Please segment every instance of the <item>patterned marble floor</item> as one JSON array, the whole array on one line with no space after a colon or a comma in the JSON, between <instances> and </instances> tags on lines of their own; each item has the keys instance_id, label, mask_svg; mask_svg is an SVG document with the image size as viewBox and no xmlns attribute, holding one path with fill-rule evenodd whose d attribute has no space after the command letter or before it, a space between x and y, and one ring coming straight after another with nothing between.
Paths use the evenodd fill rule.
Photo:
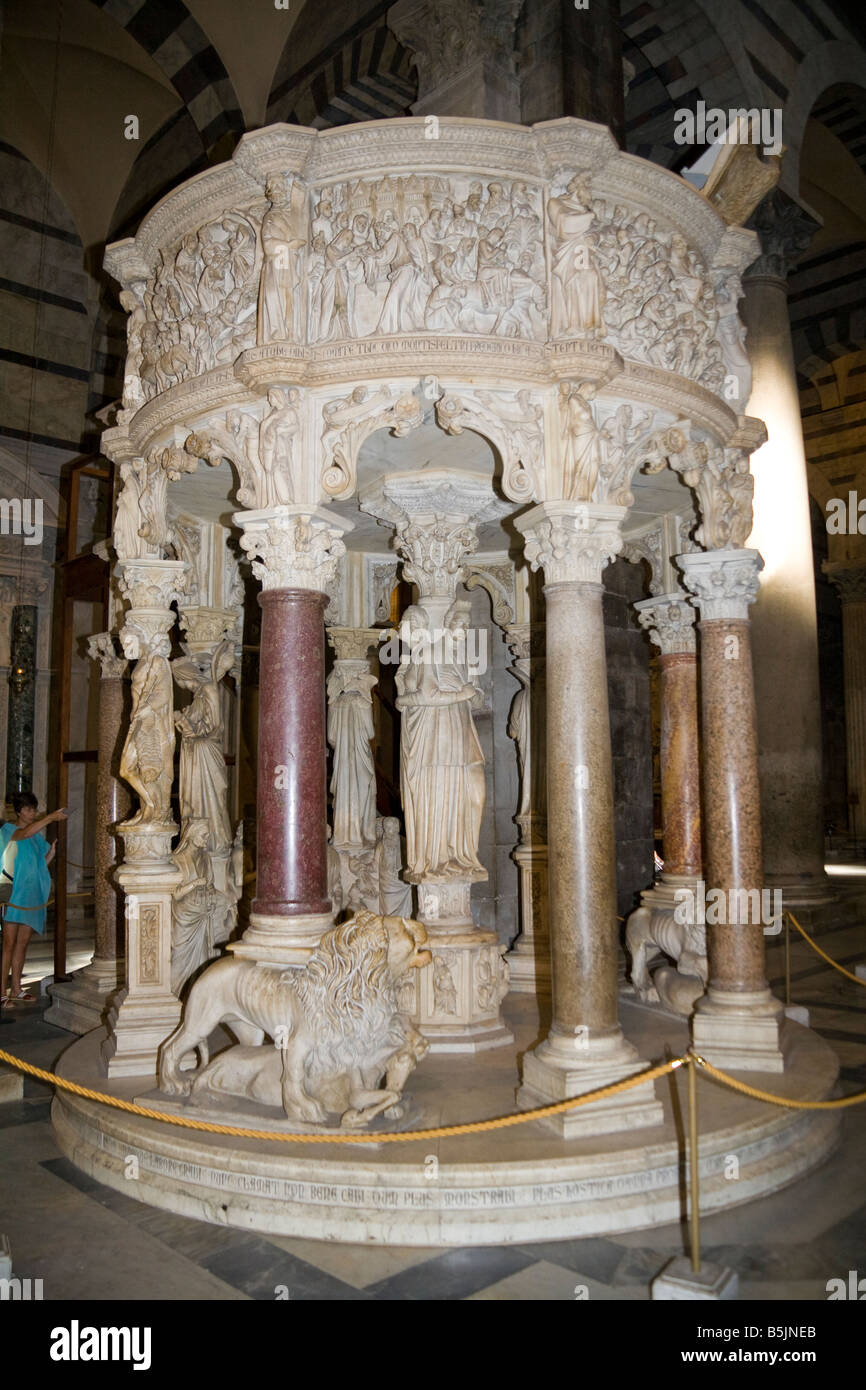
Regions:
<instances>
[{"instance_id":1,"label":"patterned marble floor","mask_svg":"<svg viewBox=\"0 0 866 1390\"><path fill-rule=\"evenodd\" d=\"M311 1300L648 1300L650 1280L673 1255L683 1251L684 1232L679 1225L611 1237L476 1249L373 1248L243 1233L157 1211L82 1174L58 1152L49 1123L49 1088L27 1080L23 1101L0 1106L0 1230L10 1238L15 1274L43 1279L45 1300L272 1300L276 1298ZM729 1265L739 1272L741 1300L825 1301L827 1280L866 1268L866 1105L846 1111L842 1146L818 1171L777 1195L703 1220L702 1246L705 1259ZM792 1001L810 1008L812 1023L840 1054L844 1092L866 1091L866 991L825 965L800 938L792 939ZM16 1010L13 1023L0 1027L0 1046L50 1068L71 1036L42 1022L42 1003ZM866 957L866 942L861 924L829 925L820 933L820 946L848 969ZM785 987L782 939L769 940L770 971L777 994ZM41 951L31 962L31 979L45 969Z\"/></svg>"}]
</instances>

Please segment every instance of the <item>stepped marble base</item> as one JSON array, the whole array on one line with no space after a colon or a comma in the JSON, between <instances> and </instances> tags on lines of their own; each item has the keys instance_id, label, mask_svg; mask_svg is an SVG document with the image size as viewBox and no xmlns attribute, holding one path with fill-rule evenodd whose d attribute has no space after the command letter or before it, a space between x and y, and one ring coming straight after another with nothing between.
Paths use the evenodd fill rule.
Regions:
<instances>
[{"instance_id":1,"label":"stepped marble base","mask_svg":"<svg viewBox=\"0 0 866 1390\"><path fill-rule=\"evenodd\" d=\"M655 1085L663 1109L662 1122L651 1128L563 1140L536 1122L482 1134L384 1145L312 1146L239 1139L185 1130L59 1093L51 1115L59 1147L79 1168L105 1184L156 1207L230 1227L282 1235L363 1243L445 1247L574 1238L674 1223L682 1219L683 1127L687 1079L682 1069ZM783 1188L824 1161L835 1146L840 1128L838 1112L788 1111L759 1102L699 1080L701 1204L704 1213L739 1205ZM519 1058L537 1037L538 1016L524 996L505 1001L505 1017L516 1038L514 1047L493 1049L472 1057L427 1056L410 1079L410 1124L418 1128L514 1113ZM817 1035L790 1024L785 1075L748 1080L790 1097L820 1099L831 1094L839 1068L834 1053ZM59 1060L60 1074L130 1100L151 1090L140 1079L106 1078L99 1056L98 1034L76 1040ZM623 1031L642 1057L658 1060L668 1044L677 1055L689 1045L686 1025L622 1003ZM278 1115L237 1100L230 1111L256 1128L286 1128ZM196 1106L187 1112L225 1125L228 1113ZM735 1151L740 1161L738 1182L726 1177L726 1159ZM127 1178L129 1155L138 1158L138 1181ZM163 1108L186 1109L188 1103L166 1100ZM674 1085L679 1097L676 1114L671 1098Z\"/></svg>"},{"instance_id":2,"label":"stepped marble base","mask_svg":"<svg viewBox=\"0 0 866 1390\"><path fill-rule=\"evenodd\" d=\"M123 984L124 968L123 961L100 962L94 961L63 983L53 983L47 988L51 1003L43 1016L45 1022L80 1035L90 1032L106 1021L113 996Z\"/></svg>"}]
</instances>

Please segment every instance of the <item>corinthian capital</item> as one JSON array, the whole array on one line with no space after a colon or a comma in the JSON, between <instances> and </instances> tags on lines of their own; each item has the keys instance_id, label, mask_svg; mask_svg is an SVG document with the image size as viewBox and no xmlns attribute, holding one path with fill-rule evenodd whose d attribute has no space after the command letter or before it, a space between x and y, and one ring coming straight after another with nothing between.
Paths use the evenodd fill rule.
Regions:
<instances>
[{"instance_id":1,"label":"corinthian capital","mask_svg":"<svg viewBox=\"0 0 866 1390\"><path fill-rule=\"evenodd\" d=\"M335 575L338 560L346 553L341 534L351 528L351 523L322 508L295 505L235 513L233 521L245 531L239 544L252 558L252 571L266 589L300 588L324 591Z\"/></svg>"},{"instance_id":2,"label":"corinthian capital","mask_svg":"<svg viewBox=\"0 0 866 1390\"><path fill-rule=\"evenodd\" d=\"M525 554L533 570L543 568L546 583L569 582L601 582L602 572L609 560L619 553L623 545L620 526L627 511L627 507L598 504L558 501L541 503L514 522L517 528L523 535Z\"/></svg>"},{"instance_id":3,"label":"corinthian capital","mask_svg":"<svg viewBox=\"0 0 866 1390\"><path fill-rule=\"evenodd\" d=\"M677 562L683 570L685 586L693 596L702 620L748 620L748 606L757 598L759 586L759 574L763 566L763 559L755 549L739 549L698 552L677 557Z\"/></svg>"},{"instance_id":4,"label":"corinthian capital","mask_svg":"<svg viewBox=\"0 0 866 1390\"><path fill-rule=\"evenodd\" d=\"M746 273L747 277L768 276L785 280L799 257L807 248L820 224L803 206L778 189L774 189L757 207L747 225L757 232L760 238L762 254L750 265Z\"/></svg>"},{"instance_id":5,"label":"corinthian capital","mask_svg":"<svg viewBox=\"0 0 866 1390\"><path fill-rule=\"evenodd\" d=\"M634 605L641 626L660 649L662 656L680 653L692 653L696 652L695 610L683 593L674 593L643 600Z\"/></svg>"},{"instance_id":6,"label":"corinthian capital","mask_svg":"<svg viewBox=\"0 0 866 1390\"><path fill-rule=\"evenodd\" d=\"M90 636L87 640L88 657L99 662L102 679L120 679L125 675L128 663L125 658L118 655L115 648L114 637L110 632L102 632Z\"/></svg>"}]
</instances>

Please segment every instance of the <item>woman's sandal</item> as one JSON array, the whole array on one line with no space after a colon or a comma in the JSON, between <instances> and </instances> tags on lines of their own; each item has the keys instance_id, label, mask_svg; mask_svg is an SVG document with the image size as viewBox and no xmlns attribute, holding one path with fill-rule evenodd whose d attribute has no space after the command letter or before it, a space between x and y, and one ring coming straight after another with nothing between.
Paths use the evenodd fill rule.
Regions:
<instances>
[{"instance_id":1,"label":"woman's sandal","mask_svg":"<svg viewBox=\"0 0 866 1390\"><path fill-rule=\"evenodd\" d=\"M33 1002L35 997L34 995L25 990L17 994L8 996L6 1002L12 1004L23 1002Z\"/></svg>"}]
</instances>

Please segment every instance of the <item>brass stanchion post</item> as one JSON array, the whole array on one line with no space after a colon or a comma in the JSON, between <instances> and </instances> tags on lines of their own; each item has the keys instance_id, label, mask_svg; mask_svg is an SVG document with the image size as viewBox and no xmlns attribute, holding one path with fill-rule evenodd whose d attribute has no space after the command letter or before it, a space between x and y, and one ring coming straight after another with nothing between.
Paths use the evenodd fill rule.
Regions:
<instances>
[{"instance_id":1,"label":"brass stanchion post","mask_svg":"<svg viewBox=\"0 0 866 1390\"><path fill-rule=\"evenodd\" d=\"M697 1066L693 1056L688 1065L689 1139L690 1190L691 1200L690 1238L691 1244L691 1265L694 1273L700 1273L699 1181L699 1159L697 1103Z\"/></svg>"}]
</instances>

